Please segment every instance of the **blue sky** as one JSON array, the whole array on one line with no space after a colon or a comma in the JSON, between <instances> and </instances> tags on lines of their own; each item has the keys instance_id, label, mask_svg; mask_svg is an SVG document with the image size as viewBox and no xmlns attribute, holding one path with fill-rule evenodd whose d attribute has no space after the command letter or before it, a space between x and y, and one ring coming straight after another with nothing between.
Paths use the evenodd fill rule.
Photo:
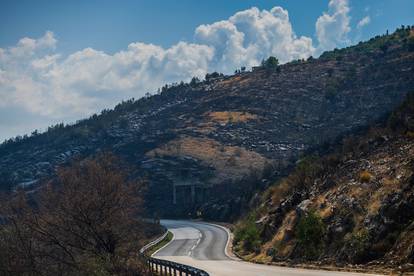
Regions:
<instances>
[{"instance_id":1,"label":"blue sky","mask_svg":"<svg viewBox=\"0 0 414 276\"><path fill-rule=\"evenodd\" d=\"M193 76L201 77L207 72L217 70L228 74L241 66L253 66L266 56L275 55L283 62L312 55L317 56L323 51L352 44L400 26L414 24L414 1L410 0L305 0L219 1L215 0L203 1L134 0L122 1L96 0L92 1L78 0L65 1L51 0L0 0L0 140L37 129L44 130L48 125L60 122L71 122L116 105L119 101L133 97L138 98L148 92L152 92L165 83L189 79Z\"/></svg>"},{"instance_id":2,"label":"blue sky","mask_svg":"<svg viewBox=\"0 0 414 276\"><path fill-rule=\"evenodd\" d=\"M47 30L53 31L59 40L59 46L62 52L68 53L88 47L99 49L111 53L126 47L129 43L139 41L161 45L167 47L181 40L192 41L194 29L199 25L218 21L224 19L237 12L255 6L261 9L269 9L275 6L280 6L288 10L292 24L297 34L315 36L315 21L326 8L328 4L328 0L267 0L257 1L211 0L207 1L185 0L174 1L168 0L130 0L120 1L96 0L92 1L74 0L69 1L37 0L1 0L0 5L0 47L5 47L13 45L22 37L40 37ZM352 21L355 22L368 14L371 18L371 22L364 31L362 38L366 38L383 32L387 29L393 30L402 24L414 24L414 0L354 0L350 1Z\"/></svg>"}]
</instances>

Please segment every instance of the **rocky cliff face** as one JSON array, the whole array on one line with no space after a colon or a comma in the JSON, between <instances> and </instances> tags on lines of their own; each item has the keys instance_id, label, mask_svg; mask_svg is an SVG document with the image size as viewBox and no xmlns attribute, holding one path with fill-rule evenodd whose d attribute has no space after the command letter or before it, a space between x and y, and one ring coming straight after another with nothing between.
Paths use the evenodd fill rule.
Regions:
<instances>
[{"instance_id":1,"label":"rocky cliff face","mask_svg":"<svg viewBox=\"0 0 414 276\"><path fill-rule=\"evenodd\" d=\"M365 135L350 137L337 147L336 151L320 158L310 157L301 161L292 174L270 187L258 202L258 207L237 228L238 235L245 235L246 229L257 234L247 236L253 246L248 246L240 239L236 240L239 253L250 259L264 262L281 261L301 262L314 261L321 263L340 265L345 264L369 264L373 266L389 267L404 270L414 270L414 166L414 94L411 94L403 105L392 114L385 127L372 127Z\"/></svg>"},{"instance_id":2,"label":"rocky cliff face","mask_svg":"<svg viewBox=\"0 0 414 276\"><path fill-rule=\"evenodd\" d=\"M80 158L106 150L114 151L134 167L132 177L146 177L149 181L147 204L150 211L165 215L194 214L226 220L239 212L255 191L268 185L270 179L285 175L302 153L319 147L382 119L401 103L405 96L414 86L414 55L409 42L413 35L412 30L404 29L391 35L378 37L352 47L325 53L320 58L297 61L280 66L277 70L260 69L231 76L221 76L197 83L175 85L163 90L160 94L133 101L124 102L111 110L69 126L55 126L45 133L4 143L0 148L0 175L4 187L24 186L28 189L35 189L38 181L53 174L56 167L65 164L75 157Z\"/></svg>"}]
</instances>

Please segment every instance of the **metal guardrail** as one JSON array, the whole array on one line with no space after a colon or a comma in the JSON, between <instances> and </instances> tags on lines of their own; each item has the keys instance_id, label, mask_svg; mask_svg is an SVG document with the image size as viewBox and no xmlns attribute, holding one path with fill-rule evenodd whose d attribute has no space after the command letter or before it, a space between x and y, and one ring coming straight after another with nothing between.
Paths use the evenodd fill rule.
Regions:
<instances>
[{"instance_id":1,"label":"metal guardrail","mask_svg":"<svg viewBox=\"0 0 414 276\"><path fill-rule=\"evenodd\" d=\"M149 257L147 260L147 264L149 269L152 273L160 275L177 276L209 276L209 274L203 270L190 266L170 261L153 258Z\"/></svg>"},{"instance_id":2,"label":"metal guardrail","mask_svg":"<svg viewBox=\"0 0 414 276\"><path fill-rule=\"evenodd\" d=\"M146 263L150 272L155 275L168 276L210 276L206 271L190 266L170 261L154 258L150 256L146 256L145 253L146 251L160 242L167 236L168 232L167 230L162 236L151 242L146 245L140 249L140 254L146 259Z\"/></svg>"}]
</instances>

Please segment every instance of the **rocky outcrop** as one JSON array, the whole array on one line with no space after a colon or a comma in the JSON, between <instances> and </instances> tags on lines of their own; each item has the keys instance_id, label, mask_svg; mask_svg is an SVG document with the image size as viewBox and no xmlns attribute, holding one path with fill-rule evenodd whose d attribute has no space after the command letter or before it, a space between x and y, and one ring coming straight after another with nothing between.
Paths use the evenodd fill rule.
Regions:
<instances>
[{"instance_id":1,"label":"rocky outcrop","mask_svg":"<svg viewBox=\"0 0 414 276\"><path fill-rule=\"evenodd\" d=\"M259 245L253 253L245 248L242 240L236 246L240 253L253 260L265 262L285 261L302 263L313 262L332 265L357 264L394 268L401 270L413 270L414 256L414 124L414 96L412 92L401 106L394 111L384 126L374 126L364 134L347 138L337 145L335 150L319 158L309 157L300 161L294 171L287 177L271 186L263 195L254 211L255 228L260 234L260 239L256 241ZM243 219L237 228L242 229L249 223Z\"/></svg>"}]
</instances>

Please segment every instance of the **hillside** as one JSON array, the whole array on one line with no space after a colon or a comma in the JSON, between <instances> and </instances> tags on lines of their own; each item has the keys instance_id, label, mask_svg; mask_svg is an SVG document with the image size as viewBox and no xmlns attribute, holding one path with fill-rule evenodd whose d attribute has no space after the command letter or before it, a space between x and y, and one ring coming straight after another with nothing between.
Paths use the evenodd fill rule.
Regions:
<instances>
[{"instance_id":1,"label":"hillside","mask_svg":"<svg viewBox=\"0 0 414 276\"><path fill-rule=\"evenodd\" d=\"M380 36L351 47L324 53L320 58L295 61L280 66L276 69L254 68L253 72L244 72L229 76L211 74L202 82L195 81L164 87L159 94L121 103L112 110L105 110L100 114L68 126L58 125L41 134L35 133L29 137L9 140L0 146L0 180L4 189L12 189L19 186L29 190L36 189L41 180L54 175L57 166L65 164L74 158L83 158L100 152L109 150L119 155L133 167L131 177L144 177L148 179L147 208L151 214L168 215L196 215L221 220L235 218L247 207L247 203L257 190L267 187L272 180L287 175L295 163L303 154L336 142L342 137L382 120L402 102L406 95L414 86L414 73L413 29L403 28L390 35Z\"/></svg>"},{"instance_id":2,"label":"hillside","mask_svg":"<svg viewBox=\"0 0 414 276\"><path fill-rule=\"evenodd\" d=\"M236 250L247 259L262 262L274 262L287 261L293 263L313 262L330 265L359 264L368 264L374 267L396 268L401 271L414 271L414 185L414 93L411 93L403 104L391 114L385 126L371 128L366 134L349 137L336 147L335 151L320 157L316 156L309 156L301 160L291 174L271 186L255 203L257 207L244 219L236 227Z\"/></svg>"}]
</instances>

